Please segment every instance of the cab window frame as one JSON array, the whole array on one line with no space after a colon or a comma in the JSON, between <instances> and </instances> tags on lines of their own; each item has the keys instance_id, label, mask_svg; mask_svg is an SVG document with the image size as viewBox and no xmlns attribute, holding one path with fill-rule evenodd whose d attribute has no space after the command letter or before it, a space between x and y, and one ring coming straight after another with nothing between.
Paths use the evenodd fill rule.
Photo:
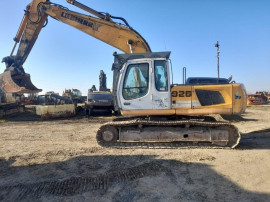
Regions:
<instances>
[{"instance_id":1,"label":"cab window frame","mask_svg":"<svg viewBox=\"0 0 270 202\"><path fill-rule=\"evenodd\" d=\"M149 74L150 66L148 62L143 62L141 63L133 63L128 65L126 69L125 76L122 87L122 97L126 100L132 100L140 98L146 96L149 91Z\"/></svg>"}]
</instances>

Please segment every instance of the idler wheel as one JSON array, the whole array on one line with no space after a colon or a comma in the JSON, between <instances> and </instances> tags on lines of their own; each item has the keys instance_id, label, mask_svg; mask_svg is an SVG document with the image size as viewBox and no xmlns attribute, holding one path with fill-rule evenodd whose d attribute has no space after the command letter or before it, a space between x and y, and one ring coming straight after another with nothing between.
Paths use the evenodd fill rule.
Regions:
<instances>
[{"instance_id":1,"label":"idler wheel","mask_svg":"<svg viewBox=\"0 0 270 202\"><path fill-rule=\"evenodd\" d=\"M116 128L113 127L109 127L107 128L103 131L102 132L101 137L103 141L108 142L116 142L118 138L118 132Z\"/></svg>"}]
</instances>

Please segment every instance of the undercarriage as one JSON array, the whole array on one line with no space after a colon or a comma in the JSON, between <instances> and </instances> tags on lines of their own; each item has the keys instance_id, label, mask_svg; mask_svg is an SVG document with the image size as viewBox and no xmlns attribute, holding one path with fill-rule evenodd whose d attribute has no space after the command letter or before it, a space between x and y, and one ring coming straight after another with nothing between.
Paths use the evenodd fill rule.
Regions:
<instances>
[{"instance_id":1,"label":"undercarriage","mask_svg":"<svg viewBox=\"0 0 270 202\"><path fill-rule=\"evenodd\" d=\"M195 147L216 148L235 148L238 144L240 140L240 134L235 126L228 123L214 121L196 120L151 120L138 118L140 119L132 119L112 121L101 126L97 133L97 140L98 144L104 147L129 148L139 147L140 148L173 148L184 147L188 148L190 147L197 148Z\"/></svg>"}]
</instances>

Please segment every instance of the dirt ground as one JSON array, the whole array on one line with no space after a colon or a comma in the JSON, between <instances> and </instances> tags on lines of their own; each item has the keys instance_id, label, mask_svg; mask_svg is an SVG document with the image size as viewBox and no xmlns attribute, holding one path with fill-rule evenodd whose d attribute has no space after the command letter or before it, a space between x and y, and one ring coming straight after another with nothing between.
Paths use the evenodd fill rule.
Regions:
<instances>
[{"instance_id":1,"label":"dirt ground","mask_svg":"<svg viewBox=\"0 0 270 202\"><path fill-rule=\"evenodd\" d=\"M237 149L113 149L100 147L96 142L95 135L100 125L110 119L76 117L68 120L41 120L37 117L33 117L29 115L23 115L0 119L0 201L253 201L270 201L270 105L248 107L247 112L241 117L223 117L225 121L229 121L237 126L242 134L241 141Z\"/></svg>"}]
</instances>

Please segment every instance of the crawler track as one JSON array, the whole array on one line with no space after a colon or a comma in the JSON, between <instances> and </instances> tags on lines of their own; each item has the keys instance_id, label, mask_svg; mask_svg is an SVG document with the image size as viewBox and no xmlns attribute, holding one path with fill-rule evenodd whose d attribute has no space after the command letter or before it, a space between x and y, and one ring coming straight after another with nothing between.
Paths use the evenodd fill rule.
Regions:
<instances>
[{"instance_id":1,"label":"crawler track","mask_svg":"<svg viewBox=\"0 0 270 202\"><path fill-rule=\"evenodd\" d=\"M155 148L162 148L160 149L167 148L235 148L239 144L241 136L237 128L233 125L228 123L220 122L208 122L188 120L164 121L160 121L144 120L136 119L138 120L116 121L108 122L101 126L97 132L97 141L99 145L104 147L123 148L144 148L148 149ZM160 126L164 127L169 126L177 126L181 127L188 126L195 126L204 127L217 128L221 128L229 130L229 143L225 146L221 146L215 145L209 142L118 142L120 141L112 142L107 142L102 139L102 132L106 129L112 127L119 128L131 126L137 126L141 125L145 127L150 126Z\"/></svg>"}]
</instances>

